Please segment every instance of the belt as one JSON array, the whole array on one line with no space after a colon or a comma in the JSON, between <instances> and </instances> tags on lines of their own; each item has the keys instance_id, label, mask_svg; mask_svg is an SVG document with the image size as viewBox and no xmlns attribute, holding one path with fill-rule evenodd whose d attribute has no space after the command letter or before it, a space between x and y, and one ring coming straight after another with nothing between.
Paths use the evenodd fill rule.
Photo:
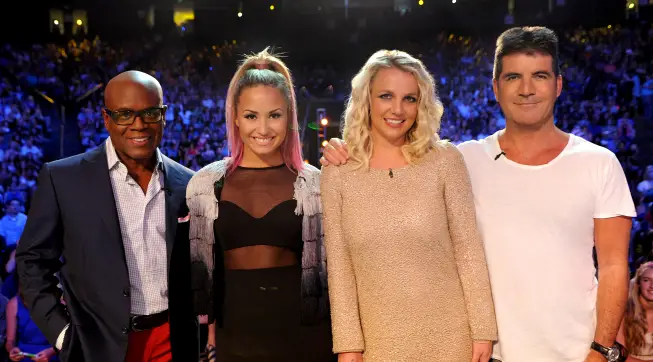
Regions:
<instances>
[{"instance_id":1,"label":"belt","mask_svg":"<svg viewBox=\"0 0 653 362\"><path fill-rule=\"evenodd\" d=\"M132 316L130 319L130 330L136 332L148 330L158 327L168 322L169 318L168 310L166 310L155 314Z\"/></svg>"}]
</instances>

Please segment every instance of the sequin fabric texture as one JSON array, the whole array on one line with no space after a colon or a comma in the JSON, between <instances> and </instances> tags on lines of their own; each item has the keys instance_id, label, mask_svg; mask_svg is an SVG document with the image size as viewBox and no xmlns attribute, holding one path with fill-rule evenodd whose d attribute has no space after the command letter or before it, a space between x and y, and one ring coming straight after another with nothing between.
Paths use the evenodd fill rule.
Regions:
<instances>
[{"instance_id":1,"label":"sequin fabric texture","mask_svg":"<svg viewBox=\"0 0 653 362\"><path fill-rule=\"evenodd\" d=\"M407 361L416 362L467 362L471 360L472 340L495 340L497 335L494 311L483 247L476 227L474 205L469 178L462 156L455 146L443 143L416 164L392 170L393 178L386 169L356 170L353 163L338 167L331 166L323 169L321 189L323 206L333 333L335 353L363 351L365 362Z\"/></svg>"}]
</instances>

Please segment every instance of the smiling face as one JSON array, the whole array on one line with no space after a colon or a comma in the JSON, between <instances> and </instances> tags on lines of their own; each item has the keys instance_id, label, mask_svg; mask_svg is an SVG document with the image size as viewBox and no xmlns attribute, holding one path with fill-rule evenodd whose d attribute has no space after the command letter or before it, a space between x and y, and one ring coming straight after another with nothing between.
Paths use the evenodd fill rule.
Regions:
<instances>
[{"instance_id":1,"label":"smiling face","mask_svg":"<svg viewBox=\"0 0 653 362\"><path fill-rule=\"evenodd\" d=\"M107 112L103 110L102 112L105 126L118 155L123 161L133 160L139 162L152 159L157 148L161 141L164 127L164 121L156 123L145 123L142 117L136 117L132 125L118 125ZM162 107L162 97L160 92L154 87L150 85L128 80L124 80L108 85L105 96L106 106L111 112L130 111L138 111Z\"/></svg>"},{"instance_id":2,"label":"smiling face","mask_svg":"<svg viewBox=\"0 0 653 362\"><path fill-rule=\"evenodd\" d=\"M553 123L553 113L556 100L562 89L562 76L555 76L553 68L553 61L551 56L538 53L515 53L502 57L502 71L493 82L494 93L504 113L507 122L522 127L540 127L549 122Z\"/></svg>"},{"instance_id":3,"label":"smiling face","mask_svg":"<svg viewBox=\"0 0 653 362\"><path fill-rule=\"evenodd\" d=\"M283 163L281 148L288 131L288 105L280 90L274 87L261 85L245 88L240 94L236 108L237 113L235 122L240 136L244 145L243 154L243 163L264 163L259 166L273 166Z\"/></svg>"},{"instance_id":4,"label":"smiling face","mask_svg":"<svg viewBox=\"0 0 653 362\"><path fill-rule=\"evenodd\" d=\"M384 68L378 71L371 83L370 97L371 133L373 141L382 139L393 145L400 146L405 143L407 133L415 124L418 111L419 87L414 74L394 68Z\"/></svg>"},{"instance_id":5,"label":"smiling face","mask_svg":"<svg viewBox=\"0 0 653 362\"><path fill-rule=\"evenodd\" d=\"M640 291L641 296L645 301L649 303L653 303L653 269L647 269L641 276L639 281Z\"/></svg>"}]
</instances>

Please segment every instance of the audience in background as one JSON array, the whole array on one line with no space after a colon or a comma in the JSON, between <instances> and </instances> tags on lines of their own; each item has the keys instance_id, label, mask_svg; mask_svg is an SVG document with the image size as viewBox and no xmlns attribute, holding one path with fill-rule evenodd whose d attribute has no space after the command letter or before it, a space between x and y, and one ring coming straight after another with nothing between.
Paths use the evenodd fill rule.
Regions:
<instances>
[{"instance_id":1,"label":"audience in background","mask_svg":"<svg viewBox=\"0 0 653 362\"><path fill-rule=\"evenodd\" d=\"M630 288L628 301L626 307L626 313L617 336L617 341L625 345L629 353L629 357L626 362L632 362L649 361L653 360L653 321L650 317L653 312L653 262L648 262L643 264L639 267L630 283Z\"/></svg>"},{"instance_id":2,"label":"audience in background","mask_svg":"<svg viewBox=\"0 0 653 362\"><path fill-rule=\"evenodd\" d=\"M39 170L44 156L42 146L49 141L50 133L49 129L50 119L43 115L40 107L31 95L27 95L19 86L14 86L5 78L0 78L0 200L3 204L10 200L17 200L22 204L26 204L35 188Z\"/></svg>"},{"instance_id":3,"label":"audience in background","mask_svg":"<svg viewBox=\"0 0 653 362\"><path fill-rule=\"evenodd\" d=\"M69 121L67 127L76 124L79 129L77 141L80 153L95 148L108 138L101 115L103 104L102 84L114 75L127 69L141 69L155 76L163 84L165 103L169 106L166 116L166 128L161 145L162 152L194 170L227 155L224 114L225 96L229 78L242 54L248 52L248 44L233 41L207 46L185 43L181 46L172 46L155 39L114 45L97 38L70 41L64 44L42 44L23 49L7 45L0 50L0 61L6 76L0 78L0 202L6 207L0 218L0 253L3 264L9 262L13 246L18 242L26 217L24 213L37 182L38 172L44 160L60 157L44 148L53 135L51 125L60 115L47 109L37 90L57 103L66 103ZM589 30L580 28L559 32L564 89L555 112L556 122L560 128L603 146L615 152L626 172L640 215L634 223L631 256L633 270L650 257L653 239L651 208L653 204L653 165L647 166L653 159L641 163L646 154L638 140L649 130L637 127L639 119L653 119L653 32L634 28L623 28L616 25ZM439 94L445 107L440 136L457 144L472 139L481 139L504 127L505 121L493 94L492 85L493 41L451 33L441 33L416 45L409 44L436 77ZM337 66L299 60L291 66L300 101L315 97L342 102L349 91L350 74ZM290 60L298 59L299 50L293 50ZM365 39L361 29L356 31L360 39ZM12 274L2 272L3 280Z\"/></svg>"},{"instance_id":4,"label":"audience in background","mask_svg":"<svg viewBox=\"0 0 653 362\"><path fill-rule=\"evenodd\" d=\"M45 362L58 361L54 348L50 346L46 338L31 318L29 312L23 302L19 293L8 301L6 308L6 339L5 346L11 360L26 362L30 361ZM20 352L32 354L32 356L22 356Z\"/></svg>"},{"instance_id":5,"label":"audience in background","mask_svg":"<svg viewBox=\"0 0 653 362\"><path fill-rule=\"evenodd\" d=\"M28 217L23 212L23 207L22 202L18 199L8 199L5 204L5 215L0 220L0 235L5 239L5 247L10 248L14 248L18 242L25 226Z\"/></svg>"}]
</instances>

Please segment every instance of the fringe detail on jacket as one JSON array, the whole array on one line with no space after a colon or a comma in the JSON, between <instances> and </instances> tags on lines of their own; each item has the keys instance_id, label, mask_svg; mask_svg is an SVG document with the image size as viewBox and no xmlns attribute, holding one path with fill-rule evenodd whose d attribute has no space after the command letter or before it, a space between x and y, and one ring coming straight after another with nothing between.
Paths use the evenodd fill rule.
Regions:
<instances>
[{"instance_id":1,"label":"fringe detail on jacket","mask_svg":"<svg viewBox=\"0 0 653 362\"><path fill-rule=\"evenodd\" d=\"M304 325L316 323L329 317L326 264L326 254L324 245L320 191L319 170L311 165L306 165L299 173L294 185L294 199L298 202L294 214L302 216L302 237L304 244L301 263L302 267L301 286L302 308L301 314ZM214 221L219 217L218 202L215 195L216 184L223 181L230 159L226 159L209 164L196 173L188 184L186 198L190 213L190 230L191 262L193 266L193 279L194 299L197 314L207 314L211 316L214 302L210 296L223 295L220 293L214 293L213 288L216 284L213 279L214 271L214 248L215 238L213 230Z\"/></svg>"}]
</instances>

